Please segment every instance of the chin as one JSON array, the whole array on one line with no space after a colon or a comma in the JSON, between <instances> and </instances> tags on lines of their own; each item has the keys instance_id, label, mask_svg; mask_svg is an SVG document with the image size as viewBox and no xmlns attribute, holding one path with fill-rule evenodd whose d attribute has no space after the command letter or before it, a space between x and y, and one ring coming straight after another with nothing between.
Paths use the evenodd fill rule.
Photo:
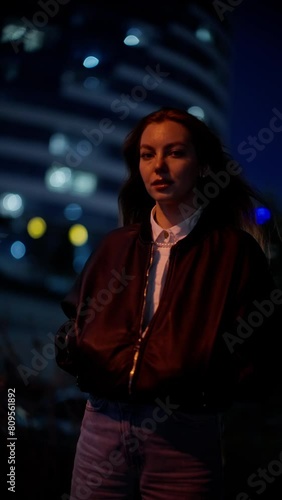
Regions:
<instances>
[{"instance_id":1,"label":"chin","mask_svg":"<svg viewBox=\"0 0 282 500\"><path fill-rule=\"evenodd\" d=\"M155 196L157 195L152 196L152 197L156 202L171 203L177 203L177 199L171 197L164 194L162 194Z\"/></svg>"}]
</instances>

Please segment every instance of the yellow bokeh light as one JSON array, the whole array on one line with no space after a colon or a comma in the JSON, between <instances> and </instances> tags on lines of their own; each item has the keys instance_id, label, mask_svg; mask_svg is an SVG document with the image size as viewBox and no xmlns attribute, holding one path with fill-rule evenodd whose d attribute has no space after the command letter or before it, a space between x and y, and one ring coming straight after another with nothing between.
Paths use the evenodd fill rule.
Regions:
<instances>
[{"instance_id":1,"label":"yellow bokeh light","mask_svg":"<svg viewBox=\"0 0 282 500\"><path fill-rule=\"evenodd\" d=\"M35 217L31 219L30 219L27 225L27 231L31 238L37 239L43 236L46 231L47 227L47 225L44 219L40 217Z\"/></svg>"},{"instance_id":2,"label":"yellow bokeh light","mask_svg":"<svg viewBox=\"0 0 282 500\"><path fill-rule=\"evenodd\" d=\"M84 225L78 224L74 224L76 225L71 226L68 234L70 242L75 246L81 246L87 242L88 238L88 232Z\"/></svg>"}]
</instances>

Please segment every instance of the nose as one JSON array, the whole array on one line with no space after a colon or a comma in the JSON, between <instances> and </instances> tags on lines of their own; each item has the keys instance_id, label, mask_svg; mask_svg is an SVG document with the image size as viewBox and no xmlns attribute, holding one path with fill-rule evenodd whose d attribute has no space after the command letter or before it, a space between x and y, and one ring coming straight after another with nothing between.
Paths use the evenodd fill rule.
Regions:
<instances>
[{"instance_id":1,"label":"nose","mask_svg":"<svg viewBox=\"0 0 282 500\"><path fill-rule=\"evenodd\" d=\"M157 172L166 168L167 166L164 154L160 153L157 153L155 159L155 163L154 167L156 172Z\"/></svg>"}]
</instances>

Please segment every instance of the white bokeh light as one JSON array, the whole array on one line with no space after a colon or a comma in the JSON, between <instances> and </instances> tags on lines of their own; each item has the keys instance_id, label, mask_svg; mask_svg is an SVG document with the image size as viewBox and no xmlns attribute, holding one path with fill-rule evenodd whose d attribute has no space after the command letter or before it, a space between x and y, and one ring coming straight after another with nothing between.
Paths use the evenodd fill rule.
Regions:
<instances>
[{"instance_id":1,"label":"white bokeh light","mask_svg":"<svg viewBox=\"0 0 282 500\"><path fill-rule=\"evenodd\" d=\"M201 120L204 120L205 118L205 113L203 109L199 106L192 106L188 108L188 112L194 116Z\"/></svg>"},{"instance_id":2,"label":"white bokeh light","mask_svg":"<svg viewBox=\"0 0 282 500\"><path fill-rule=\"evenodd\" d=\"M197 39L205 43L211 43L213 40L212 34L210 30L206 28L202 27L201 27L197 29L195 34L196 34Z\"/></svg>"},{"instance_id":3,"label":"white bokeh light","mask_svg":"<svg viewBox=\"0 0 282 500\"><path fill-rule=\"evenodd\" d=\"M24 208L23 201L21 196L19 194L13 193L3 193L0 197L0 211L1 215L9 217L14 217L14 218L18 217L23 214Z\"/></svg>"},{"instance_id":4,"label":"white bokeh light","mask_svg":"<svg viewBox=\"0 0 282 500\"><path fill-rule=\"evenodd\" d=\"M70 168L63 166L54 166L46 171L45 181L48 188L53 191L59 191L64 192L69 190L71 185L72 179L72 172Z\"/></svg>"},{"instance_id":5,"label":"white bokeh light","mask_svg":"<svg viewBox=\"0 0 282 500\"><path fill-rule=\"evenodd\" d=\"M86 68L92 68L96 67L99 63L99 59L97 57L93 56L89 56L85 58L83 62L83 66Z\"/></svg>"},{"instance_id":6,"label":"white bokeh light","mask_svg":"<svg viewBox=\"0 0 282 500\"><path fill-rule=\"evenodd\" d=\"M128 46L135 46L139 44L140 43L140 39L137 36L133 35L128 35L124 40L124 44Z\"/></svg>"}]
</instances>

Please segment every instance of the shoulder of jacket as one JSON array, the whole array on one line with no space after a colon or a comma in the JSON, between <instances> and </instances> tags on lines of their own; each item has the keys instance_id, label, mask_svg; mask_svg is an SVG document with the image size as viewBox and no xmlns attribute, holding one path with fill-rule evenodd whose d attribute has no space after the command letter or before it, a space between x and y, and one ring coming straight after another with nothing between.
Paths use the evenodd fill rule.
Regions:
<instances>
[{"instance_id":1,"label":"shoulder of jacket","mask_svg":"<svg viewBox=\"0 0 282 500\"><path fill-rule=\"evenodd\" d=\"M93 257L101 254L110 252L115 251L119 248L125 248L132 241L138 237L140 229L140 224L133 224L125 226L116 228L111 230L102 237L97 247L92 253Z\"/></svg>"},{"instance_id":2,"label":"shoulder of jacket","mask_svg":"<svg viewBox=\"0 0 282 500\"><path fill-rule=\"evenodd\" d=\"M246 242L246 243L259 245L256 239L250 233L243 229L235 227L236 226L231 225L228 225L214 229L219 232L218 233L222 235L222 237L227 239L231 237L233 240L237 240L239 242Z\"/></svg>"},{"instance_id":3,"label":"shoulder of jacket","mask_svg":"<svg viewBox=\"0 0 282 500\"><path fill-rule=\"evenodd\" d=\"M254 253L264 255L264 252L259 243L255 238L255 237L245 230L231 225L216 228L211 232L216 235L223 245L227 247L237 247L239 250L240 248Z\"/></svg>"},{"instance_id":4,"label":"shoulder of jacket","mask_svg":"<svg viewBox=\"0 0 282 500\"><path fill-rule=\"evenodd\" d=\"M139 233L140 229L140 225L141 224L137 223L136 224L132 224L116 228L107 233L102 239L102 242L109 242L116 241L127 238L132 238L136 237Z\"/></svg>"},{"instance_id":5,"label":"shoulder of jacket","mask_svg":"<svg viewBox=\"0 0 282 500\"><path fill-rule=\"evenodd\" d=\"M90 254L80 275L82 280L85 276L88 276L89 272L92 272L93 266L97 266L102 261L106 259L112 259L114 256L121 255L124 251L130 244L130 242L137 238L139 233L140 225L138 224L134 224L126 226L115 228L104 235L97 246Z\"/></svg>"}]
</instances>

